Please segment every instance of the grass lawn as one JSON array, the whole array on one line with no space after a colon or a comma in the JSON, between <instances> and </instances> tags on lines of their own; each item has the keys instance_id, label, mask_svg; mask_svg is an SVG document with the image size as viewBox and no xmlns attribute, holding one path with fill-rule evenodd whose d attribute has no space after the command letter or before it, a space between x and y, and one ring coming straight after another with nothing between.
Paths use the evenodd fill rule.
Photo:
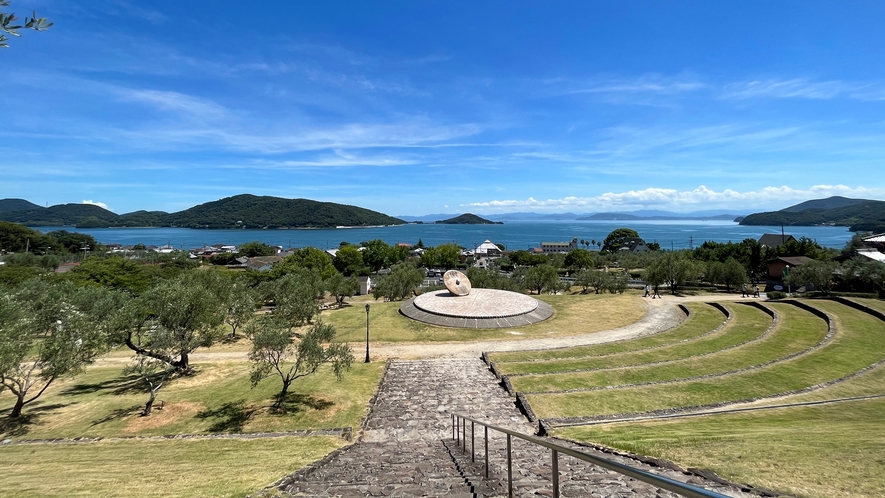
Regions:
<instances>
[{"instance_id":1,"label":"grass lawn","mask_svg":"<svg viewBox=\"0 0 885 498\"><path fill-rule=\"evenodd\" d=\"M399 308L403 302L387 302L367 300L355 300L350 302L351 306L323 311L320 318L336 327L338 340L354 343L365 342L366 322L365 303L370 303L370 333L372 342L455 342L568 336L618 328L636 322L646 314L646 308L641 298L631 295L589 295L543 295L534 297L551 305L556 311L553 317L545 321L525 327L480 330L439 327L415 321L400 315Z\"/></svg>"},{"instance_id":2,"label":"grass lawn","mask_svg":"<svg viewBox=\"0 0 885 498\"><path fill-rule=\"evenodd\" d=\"M875 299L853 298L848 298L851 300L861 304L875 310L885 313L885 300Z\"/></svg>"},{"instance_id":3,"label":"grass lawn","mask_svg":"<svg viewBox=\"0 0 885 498\"><path fill-rule=\"evenodd\" d=\"M548 418L626 413L708 404L761 397L804 388L845 376L879 361L885 354L885 336L882 332L882 322L869 315L833 302L815 301L814 305L838 315L840 319L836 338L829 344L809 354L757 370L717 378L662 385L562 394L527 395L532 407L540 418ZM786 304L771 304L783 318L786 326L806 329L825 327L823 321L807 312Z\"/></svg>"},{"instance_id":4,"label":"grass lawn","mask_svg":"<svg viewBox=\"0 0 885 498\"><path fill-rule=\"evenodd\" d=\"M512 384L517 390L525 392L538 391L543 387L550 391L670 381L701 376L730 372L778 360L816 345L825 338L827 331L824 326L805 326L803 322L780 321L769 335L760 340L745 343L735 349L719 350L759 337L771 323L770 317L759 310L746 307L724 331L724 335L716 334L705 339L673 347L647 351L637 359L645 359L650 364L601 370L512 378ZM745 313L753 313L746 322L737 318ZM703 356L689 357L694 354L704 354Z\"/></svg>"},{"instance_id":5,"label":"grass lawn","mask_svg":"<svg viewBox=\"0 0 885 498\"><path fill-rule=\"evenodd\" d=\"M676 462L684 467L696 467L712 469L728 480L772 489L795 496L830 498L885 497L885 425L881 424L885 400L867 400L810 407L797 407L736 414L726 414L661 421L561 429L555 430L554 435L577 440L594 442Z\"/></svg>"},{"instance_id":6,"label":"grass lawn","mask_svg":"<svg viewBox=\"0 0 885 498\"><path fill-rule=\"evenodd\" d=\"M79 496L160 497L240 497L253 493L345 444L342 439L335 437L283 437L251 440L151 440L113 441L79 444L35 444L0 447L0 489L5 497Z\"/></svg>"},{"instance_id":7,"label":"grass lawn","mask_svg":"<svg viewBox=\"0 0 885 498\"><path fill-rule=\"evenodd\" d=\"M733 305L732 319L724 324L713 316L701 316L680 326L717 331L711 334L700 334L690 339L674 344L636 351L629 351L594 357L573 358L544 361L495 364L502 373L553 373L580 370L616 368L635 366L664 361L672 361L710 353L734 346L760 337L772 324L772 318L759 309Z\"/></svg>"},{"instance_id":8,"label":"grass lawn","mask_svg":"<svg viewBox=\"0 0 885 498\"><path fill-rule=\"evenodd\" d=\"M637 339L570 348L541 351L529 351L498 353L491 353L490 359L505 368L520 368L514 363L575 358L583 358L593 356L601 356L658 347L694 338L709 332L719 325L725 320L725 316L718 310L708 305L701 303L686 303L686 307L691 310L691 315L682 324L667 331Z\"/></svg>"},{"instance_id":9,"label":"grass lawn","mask_svg":"<svg viewBox=\"0 0 885 498\"><path fill-rule=\"evenodd\" d=\"M349 427L357 427L377 386L384 366L382 362L355 364L339 383L329 368L323 366L317 374L296 381L287 400L287 413L283 415L270 412L271 400L281 387L278 378L267 378L252 390L249 381L249 364L245 362L196 364L197 375L177 379L162 388L157 398L165 403L164 410L157 410L149 417L138 416L148 396L137 378L122 376L120 367L92 367L80 376L54 384L36 401L24 408L21 424L9 422L5 417L14 400L5 394L0 400L0 436L26 439L91 436L159 435L216 432L254 432Z\"/></svg>"}]
</instances>

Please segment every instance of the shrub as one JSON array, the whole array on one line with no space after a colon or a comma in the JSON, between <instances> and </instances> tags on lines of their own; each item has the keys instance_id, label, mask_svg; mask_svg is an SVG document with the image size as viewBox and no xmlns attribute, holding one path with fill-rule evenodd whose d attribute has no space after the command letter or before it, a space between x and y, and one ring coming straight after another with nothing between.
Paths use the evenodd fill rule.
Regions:
<instances>
[{"instance_id":1,"label":"shrub","mask_svg":"<svg viewBox=\"0 0 885 498\"><path fill-rule=\"evenodd\" d=\"M787 294L783 292L779 291L773 291L767 293L767 296L769 300L776 300L783 299L787 297Z\"/></svg>"}]
</instances>

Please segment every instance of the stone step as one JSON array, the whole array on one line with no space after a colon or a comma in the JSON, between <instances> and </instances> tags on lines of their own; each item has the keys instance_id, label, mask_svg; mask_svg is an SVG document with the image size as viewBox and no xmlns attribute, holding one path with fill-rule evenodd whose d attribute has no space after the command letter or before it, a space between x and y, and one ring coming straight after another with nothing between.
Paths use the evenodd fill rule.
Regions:
<instances>
[{"instance_id":1,"label":"stone step","mask_svg":"<svg viewBox=\"0 0 885 498\"><path fill-rule=\"evenodd\" d=\"M451 412L459 413L526 434L533 434L535 427L528 422L482 361L478 359L438 359L434 360L391 361L370 412L363 435L358 442L279 481L266 494L278 493L290 496L345 497L387 496L396 497L429 496L465 497L490 497L507 496L506 435L489 431L490 476L484 479L483 430L476 425L475 462L470 455L470 425L466 426L467 454L452 438ZM677 495L600 467L562 455L559 461L561 496L663 498ZM512 445L514 496L552 496L552 464L549 450L514 438ZM750 496L728 487L670 470L654 469L663 475L737 496ZM649 470L650 466L625 458L594 452L599 456Z\"/></svg>"}]
</instances>

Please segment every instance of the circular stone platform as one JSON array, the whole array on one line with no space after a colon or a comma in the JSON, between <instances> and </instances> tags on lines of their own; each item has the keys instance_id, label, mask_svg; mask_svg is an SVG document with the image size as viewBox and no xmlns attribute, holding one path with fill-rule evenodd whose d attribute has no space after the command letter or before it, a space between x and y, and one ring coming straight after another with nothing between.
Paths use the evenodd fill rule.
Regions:
<instances>
[{"instance_id":1,"label":"circular stone platform","mask_svg":"<svg viewBox=\"0 0 885 498\"><path fill-rule=\"evenodd\" d=\"M527 295L501 290L473 288L468 295L458 296L446 290L442 290L426 293L406 302L401 306L400 311L404 316L423 322L443 326L478 329L511 327L527 325L543 321L553 315L552 307Z\"/></svg>"}]
</instances>

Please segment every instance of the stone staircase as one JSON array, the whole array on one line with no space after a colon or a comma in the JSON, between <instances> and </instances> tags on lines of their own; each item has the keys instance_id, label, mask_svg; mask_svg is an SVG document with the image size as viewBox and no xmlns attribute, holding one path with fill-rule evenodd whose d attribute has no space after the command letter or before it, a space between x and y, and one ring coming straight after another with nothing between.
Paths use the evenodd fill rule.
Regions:
<instances>
[{"instance_id":1,"label":"stone staircase","mask_svg":"<svg viewBox=\"0 0 885 498\"><path fill-rule=\"evenodd\" d=\"M513 401L497 383L494 376L479 359L438 359L412 361L391 361L373 405L363 435L357 443L332 453L324 459L282 479L258 495L268 496L363 497L371 496L414 497L420 496L487 497L507 495L506 460L506 435L490 432L490 479L484 479L483 431L476 427L475 462L470 456L470 426L467 427L467 453L453 440L450 413L455 412L531 435L535 429L518 411ZM561 457L559 462L561 496L620 497L673 497L677 495L633 479L569 457ZM553 496L551 481L552 468L549 450L513 438L514 496ZM686 475L679 471L654 468L654 472L733 496L750 496L736 488ZM598 453L603 457L648 470L652 467L629 459Z\"/></svg>"}]
</instances>

